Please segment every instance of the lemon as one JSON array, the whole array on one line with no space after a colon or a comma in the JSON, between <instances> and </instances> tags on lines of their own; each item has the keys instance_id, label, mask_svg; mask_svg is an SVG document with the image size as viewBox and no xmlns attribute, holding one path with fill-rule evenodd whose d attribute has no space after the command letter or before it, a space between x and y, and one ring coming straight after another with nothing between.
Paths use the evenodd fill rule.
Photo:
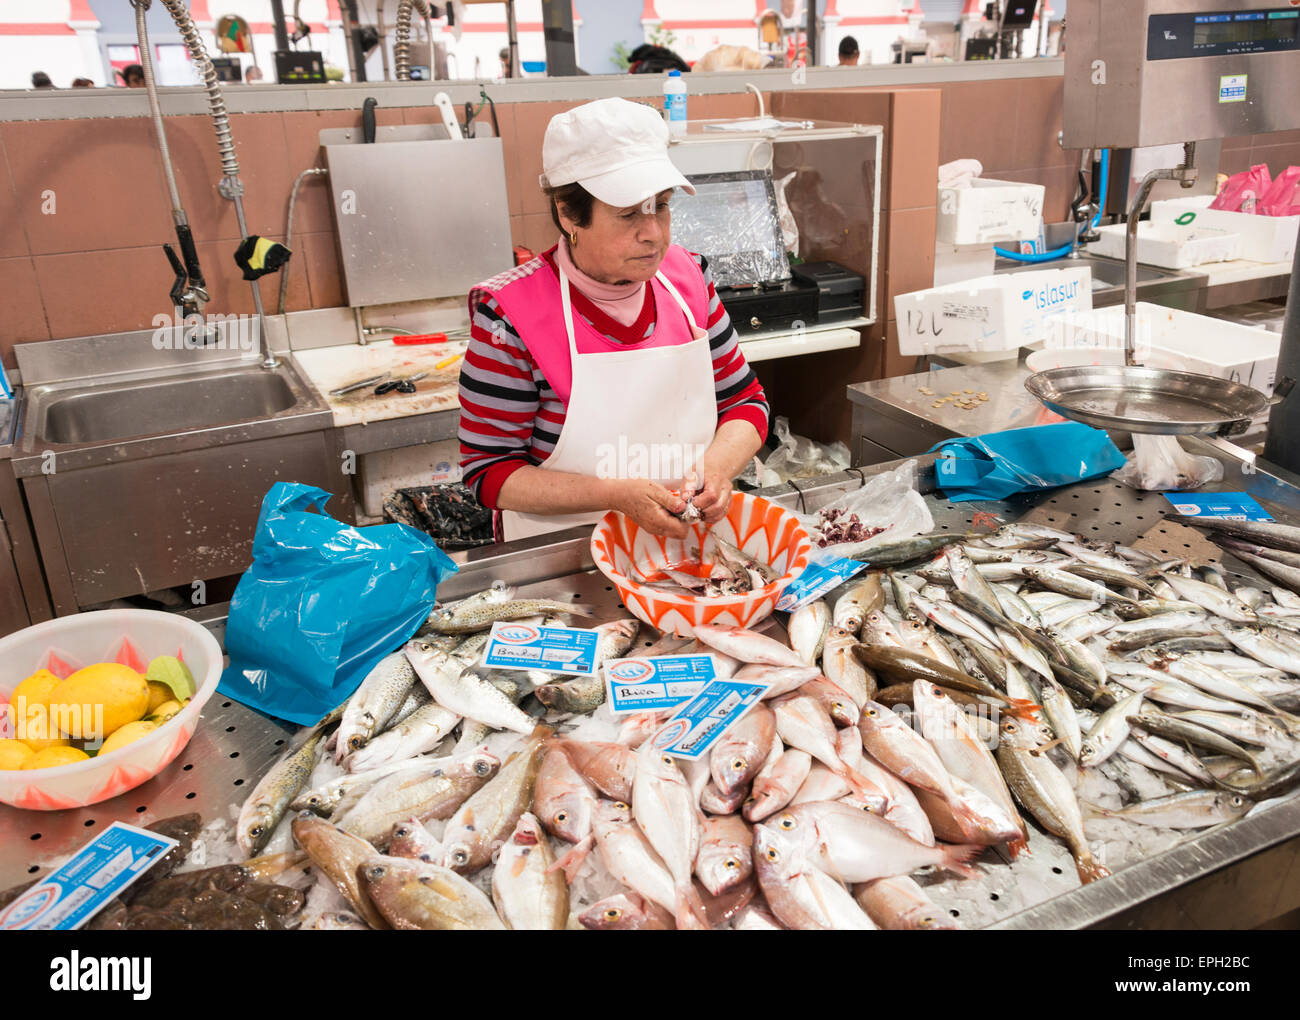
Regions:
<instances>
[{"instance_id":1,"label":"lemon","mask_svg":"<svg viewBox=\"0 0 1300 1020\"><path fill-rule=\"evenodd\" d=\"M117 729L109 738L105 740L99 752L101 755L118 749L144 736L158 728L158 723L148 720L141 720L128 723Z\"/></svg>"},{"instance_id":2,"label":"lemon","mask_svg":"<svg viewBox=\"0 0 1300 1020\"><path fill-rule=\"evenodd\" d=\"M46 669L41 669L25 679L17 686L10 697L10 701L17 706L24 703L26 706L47 704L51 694L61 681L55 674Z\"/></svg>"},{"instance_id":3,"label":"lemon","mask_svg":"<svg viewBox=\"0 0 1300 1020\"><path fill-rule=\"evenodd\" d=\"M23 724L15 735L33 751L40 751L49 747L65 746L70 742L59 733L58 729L51 722L50 710L45 704L28 704Z\"/></svg>"},{"instance_id":4,"label":"lemon","mask_svg":"<svg viewBox=\"0 0 1300 1020\"><path fill-rule=\"evenodd\" d=\"M21 768L24 761L32 757L33 753L32 749L19 740L7 739L0 739L0 770L12 770Z\"/></svg>"},{"instance_id":5,"label":"lemon","mask_svg":"<svg viewBox=\"0 0 1300 1020\"><path fill-rule=\"evenodd\" d=\"M71 736L90 737L96 728L96 710L102 705L102 732L98 735L106 737L126 724L140 719L146 712L150 699L150 691L144 676L129 667L114 663L98 663L77 671L61 682L50 695L49 706L58 725ZM79 726L80 732L71 732Z\"/></svg>"},{"instance_id":6,"label":"lemon","mask_svg":"<svg viewBox=\"0 0 1300 1020\"><path fill-rule=\"evenodd\" d=\"M144 714L149 715L155 714L159 706L175 699L173 692L167 685L154 681L148 681L149 695L149 703Z\"/></svg>"},{"instance_id":7,"label":"lemon","mask_svg":"<svg viewBox=\"0 0 1300 1020\"><path fill-rule=\"evenodd\" d=\"M25 770L32 769L40 769L69 764L90 759L85 752L71 746L58 746L46 748L33 754L22 763L21 768Z\"/></svg>"},{"instance_id":8,"label":"lemon","mask_svg":"<svg viewBox=\"0 0 1300 1020\"><path fill-rule=\"evenodd\" d=\"M160 725L168 721L182 710L182 705L177 700L170 700L156 707L146 717L146 719Z\"/></svg>"}]
</instances>

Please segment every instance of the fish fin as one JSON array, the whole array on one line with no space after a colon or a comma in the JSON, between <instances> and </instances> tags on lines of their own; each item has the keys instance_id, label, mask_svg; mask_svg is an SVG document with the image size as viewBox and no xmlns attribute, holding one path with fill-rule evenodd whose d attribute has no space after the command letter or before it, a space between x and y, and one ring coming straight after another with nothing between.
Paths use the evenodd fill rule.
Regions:
<instances>
[{"instance_id":1,"label":"fish fin","mask_svg":"<svg viewBox=\"0 0 1300 1020\"><path fill-rule=\"evenodd\" d=\"M1041 721L1041 708L1029 699L1009 699L1003 710L1006 714L1033 722Z\"/></svg>"},{"instance_id":2,"label":"fish fin","mask_svg":"<svg viewBox=\"0 0 1300 1020\"><path fill-rule=\"evenodd\" d=\"M1082 815L1097 818L1104 818L1115 817L1115 812L1079 798L1077 800Z\"/></svg>"},{"instance_id":3,"label":"fish fin","mask_svg":"<svg viewBox=\"0 0 1300 1020\"><path fill-rule=\"evenodd\" d=\"M684 887L678 887L676 892L675 921L677 930L709 930L705 907L702 899L692 884L688 882Z\"/></svg>"},{"instance_id":4,"label":"fish fin","mask_svg":"<svg viewBox=\"0 0 1300 1020\"><path fill-rule=\"evenodd\" d=\"M1111 872L1089 854L1080 859L1076 859L1076 868L1081 882L1086 885L1095 880L1109 876Z\"/></svg>"},{"instance_id":5,"label":"fish fin","mask_svg":"<svg viewBox=\"0 0 1300 1020\"><path fill-rule=\"evenodd\" d=\"M567 605L564 611L564 615L575 615L585 617L589 617L593 615L593 611L590 607L578 605Z\"/></svg>"},{"instance_id":6,"label":"fish fin","mask_svg":"<svg viewBox=\"0 0 1300 1020\"><path fill-rule=\"evenodd\" d=\"M1021 838L1009 842L1005 844L1012 861L1016 860L1023 854L1032 856L1028 846L1027 839Z\"/></svg>"},{"instance_id":7,"label":"fish fin","mask_svg":"<svg viewBox=\"0 0 1300 1020\"><path fill-rule=\"evenodd\" d=\"M972 878L979 877L980 872L967 863L975 858L986 848L981 845L967 844L942 845L943 860L939 866L964 878Z\"/></svg>"},{"instance_id":8,"label":"fish fin","mask_svg":"<svg viewBox=\"0 0 1300 1020\"><path fill-rule=\"evenodd\" d=\"M537 724L528 737L539 739L543 741L548 741L555 736L555 731L552 727L542 724Z\"/></svg>"},{"instance_id":9,"label":"fish fin","mask_svg":"<svg viewBox=\"0 0 1300 1020\"><path fill-rule=\"evenodd\" d=\"M575 845L552 865L547 871L552 871L562 867L568 884L572 884L586 859L594 847L594 837L589 835Z\"/></svg>"}]
</instances>

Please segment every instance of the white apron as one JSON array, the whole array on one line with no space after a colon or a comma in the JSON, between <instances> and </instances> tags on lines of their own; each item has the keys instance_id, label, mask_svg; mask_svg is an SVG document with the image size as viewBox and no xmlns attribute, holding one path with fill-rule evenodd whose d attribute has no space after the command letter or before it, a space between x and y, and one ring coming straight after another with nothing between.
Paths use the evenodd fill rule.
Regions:
<instances>
[{"instance_id":1,"label":"white apron","mask_svg":"<svg viewBox=\"0 0 1300 1020\"><path fill-rule=\"evenodd\" d=\"M656 278L682 310L694 339L685 344L584 354L577 351L568 277L559 269L561 302L572 367L572 383L562 431L551 455L539 466L543 469L590 476L621 477L648 477L661 484L676 484L682 477L661 474L682 461L673 451L703 451L714 438L717 426L717 404L708 334L696 324L686 303L666 276L656 272ZM542 515L505 510L501 518L506 542L598 521L606 512ZM656 328L674 328L660 309Z\"/></svg>"}]
</instances>

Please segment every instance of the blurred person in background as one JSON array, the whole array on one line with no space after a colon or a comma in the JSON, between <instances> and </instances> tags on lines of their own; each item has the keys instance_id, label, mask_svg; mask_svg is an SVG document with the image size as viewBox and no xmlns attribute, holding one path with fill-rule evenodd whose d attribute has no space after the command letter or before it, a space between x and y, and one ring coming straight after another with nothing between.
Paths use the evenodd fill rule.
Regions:
<instances>
[{"instance_id":1,"label":"blurred person in background","mask_svg":"<svg viewBox=\"0 0 1300 1020\"><path fill-rule=\"evenodd\" d=\"M129 88L145 88L143 67L139 64L131 64L122 68L119 72L119 74L125 86Z\"/></svg>"},{"instance_id":2,"label":"blurred person in background","mask_svg":"<svg viewBox=\"0 0 1300 1020\"><path fill-rule=\"evenodd\" d=\"M94 83L91 79L83 77L79 77L74 79L71 85L75 88L81 88L94 87Z\"/></svg>"},{"instance_id":3,"label":"blurred person in background","mask_svg":"<svg viewBox=\"0 0 1300 1020\"><path fill-rule=\"evenodd\" d=\"M838 49L838 62L841 67L857 67L861 58L859 48L856 38L850 35L845 37L840 41Z\"/></svg>"},{"instance_id":4,"label":"blurred person in background","mask_svg":"<svg viewBox=\"0 0 1300 1020\"><path fill-rule=\"evenodd\" d=\"M35 71L31 76L31 81L33 89L52 89L54 86L48 74L42 71Z\"/></svg>"}]
</instances>

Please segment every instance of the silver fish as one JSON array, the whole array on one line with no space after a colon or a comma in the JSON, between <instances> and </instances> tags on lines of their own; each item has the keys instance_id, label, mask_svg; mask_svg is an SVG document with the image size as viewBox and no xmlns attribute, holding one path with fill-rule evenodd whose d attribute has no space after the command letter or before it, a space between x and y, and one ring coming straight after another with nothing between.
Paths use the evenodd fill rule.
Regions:
<instances>
[{"instance_id":1,"label":"silver fish","mask_svg":"<svg viewBox=\"0 0 1300 1020\"><path fill-rule=\"evenodd\" d=\"M1254 623L1256 614L1248 606L1239 599L1214 585L1166 572L1160 576L1184 599L1195 603L1222 618L1240 623Z\"/></svg>"},{"instance_id":2,"label":"silver fish","mask_svg":"<svg viewBox=\"0 0 1300 1020\"><path fill-rule=\"evenodd\" d=\"M462 717L431 701L415 711L400 724L385 731L372 739L363 747L348 756L345 765L350 772L362 772L395 762L405 760L432 750L451 732Z\"/></svg>"},{"instance_id":3,"label":"silver fish","mask_svg":"<svg viewBox=\"0 0 1300 1020\"><path fill-rule=\"evenodd\" d=\"M236 842L247 858L257 855L265 846L287 811L314 771L325 735L323 730L318 729L306 741L275 764L265 773L242 806L236 825Z\"/></svg>"},{"instance_id":4,"label":"silver fish","mask_svg":"<svg viewBox=\"0 0 1300 1020\"><path fill-rule=\"evenodd\" d=\"M435 611L424 625L431 631L440 634L467 634L489 629L495 622L517 621L532 616L551 613L561 615L590 617L593 611L587 607L545 599L526 599L495 602L481 602L467 606L463 605Z\"/></svg>"},{"instance_id":5,"label":"silver fish","mask_svg":"<svg viewBox=\"0 0 1300 1020\"><path fill-rule=\"evenodd\" d=\"M881 606L885 600L878 573L869 573L866 577L853 583L843 595L836 601L833 616L833 626L844 630L855 636L859 633L867 615ZM891 585L895 582L891 574ZM894 594L897 600L897 588ZM906 606L899 606L901 611Z\"/></svg>"},{"instance_id":6,"label":"silver fish","mask_svg":"<svg viewBox=\"0 0 1300 1020\"><path fill-rule=\"evenodd\" d=\"M813 864L812 840L765 825L757 825L755 829L753 853L756 873L766 901L774 914L785 927L802 930L875 930L875 925L842 885Z\"/></svg>"},{"instance_id":7,"label":"silver fish","mask_svg":"<svg viewBox=\"0 0 1300 1020\"><path fill-rule=\"evenodd\" d=\"M1222 791L1205 790L1182 793L1146 801L1118 810L1110 810L1094 807L1092 812L1106 817L1120 818L1146 825L1166 828L1185 829L1202 828L1234 820L1243 816L1254 806L1253 802L1243 796Z\"/></svg>"},{"instance_id":8,"label":"silver fish","mask_svg":"<svg viewBox=\"0 0 1300 1020\"><path fill-rule=\"evenodd\" d=\"M563 930L567 924L569 909L569 890L563 875L552 867L555 858L537 817L526 811L520 817L512 833L501 849L492 876L492 899L500 918L513 930Z\"/></svg>"},{"instance_id":9,"label":"silver fish","mask_svg":"<svg viewBox=\"0 0 1300 1020\"><path fill-rule=\"evenodd\" d=\"M810 665L815 663L820 658L825 638L831 624L831 611L825 601L819 599L800 607L790 614L788 629L791 645L802 660Z\"/></svg>"},{"instance_id":10,"label":"silver fish","mask_svg":"<svg viewBox=\"0 0 1300 1020\"><path fill-rule=\"evenodd\" d=\"M760 703L728 729L711 748L709 759L709 770L719 791L726 795L750 784L763 766L771 752L776 736L775 716L765 704Z\"/></svg>"},{"instance_id":11,"label":"silver fish","mask_svg":"<svg viewBox=\"0 0 1300 1020\"><path fill-rule=\"evenodd\" d=\"M358 750L383 728L405 700L416 680L414 671L402 652L396 652L383 658L372 668L347 704L336 736L335 760L341 762L345 756Z\"/></svg>"},{"instance_id":12,"label":"silver fish","mask_svg":"<svg viewBox=\"0 0 1300 1020\"><path fill-rule=\"evenodd\" d=\"M822 667L827 678L847 693L858 707L875 697L878 685L876 678L852 653L852 649L857 642L856 636L848 630L836 627L831 630L826 639L822 656Z\"/></svg>"},{"instance_id":13,"label":"silver fish","mask_svg":"<svg viewBox=\"0 0 1300 1020\"><path fill-rule=\"evenodd\" d=\"M421 638L406 644L404 651L416 673L438 704L454 713L497 728L507 729L524 734L531 733L536 722L516 706L510 697L472 671L463 669L457 661L449 663L435 654Z\"/></svg>"},{"instance_id":14,"label":"silver fish","mask_svg":"<svg viewBox=\"0 0 1300 1020\"><path fill-rule=\"evenodd\" d=\"M1130 729L1127 717L1136 714L1143 697L1143 691L1138 691L1119 700L1100 717L1081 745L1078 760L1081 766L1092 767L1100 764L1113 754L1129 735Z\"/></svg>"},{"instance_id":15,"label":"silver fish","mask_svg":"<svg viewBox=\"0 0 1300 1020\"><path fill-rule=\"evenodd\" d=\"M631 808L626 802L603 800L598 803L593 829L601 860L612 877L623 885L668 911L671 917L676 912L677 896L674 879L639 827L631 819Z\"/></svg>"}]
</instances>

